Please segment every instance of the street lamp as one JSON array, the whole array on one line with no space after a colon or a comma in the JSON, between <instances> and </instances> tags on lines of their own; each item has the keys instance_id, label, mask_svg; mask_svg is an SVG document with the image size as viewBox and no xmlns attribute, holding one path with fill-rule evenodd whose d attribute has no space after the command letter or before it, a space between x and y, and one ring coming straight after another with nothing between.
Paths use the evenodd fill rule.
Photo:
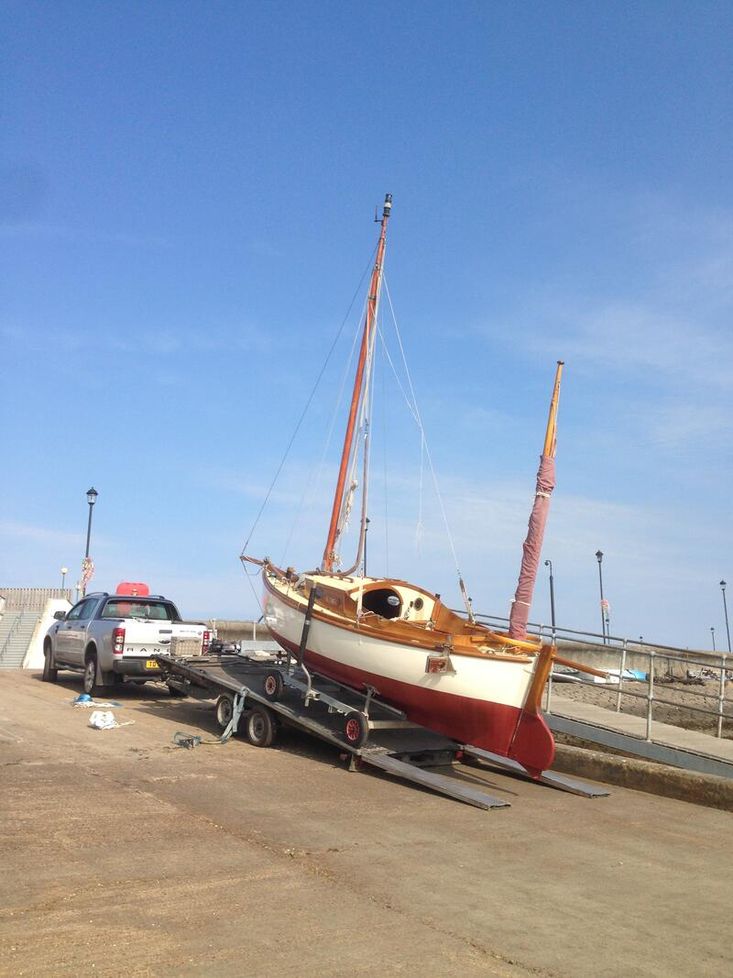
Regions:
<instances>
[{"instance_id":1,"label":"street lamp","mask_svg":"<svg viewBox=\"0 0 733 978\"><path fill-rule=\"evenodd\" d=\"M86 585L91 575L90 570L90 562L89 558L92 517L92 511L98 495L97 490L92 486L86 493L87 500L89 507L87 532L86 543L85 556L83 564L82 581L82 588L81 592L83 597L86 591Z\"/></svg>"},{"instance_id":2,"label":"street lamp","mask_svg":"<svg viewBox=\"0 0 733 978\"><path fill-rule=\"evenodd\" d=\"M710 628L712 640L712 651L714 652L716 651L715 636L715 630L714 626L711 626Z\"/></svg>"},{"instance_id":3,"label":"street lamp","mask_svg":"<svg viewBox=\"0 0 733 978\"><path fill-rule=\"evenodd\" d=\"M720 583L723 599L725 621L727 638L728 652L731 653L731 643L726 596L726 581L721 579Z\"/></svg>"},{"instance_id":4,"label":"street lamp","mask_svg":"<svg viewBox=\"0 0 733 978\"><path fill-rule=\"evenodd\" d=\"M551 559L545 559L545 566L549 566L549 576L550 598L551 620L553 640L555 636L556 624L555 610L554 587L553 567Z\"/></svg>"},{"instance_id":5,"label":"street lamp","mask_svg":"<svg viewBox=\"0 0 733 978\"><path fill-rule=\"evenodd\" d=\"M89 509L87 533L86 544L85 557L89 558L90 540L92 517L92 510L97 498L98 492L92 486L86 493Z\"/></svg>"},{"instance_id":6,"label":"street lamp","mask_svg":"<svg viewBox=\"0 0 733 978\"><path fill-rule=\"evenodd\" d=\"M66 575L68 572L68 568L64 566L62 566L61 570L62 580L61 585L61 589L64 590L65 586L65 579Z\"/></svg>"},{"instance_id":7,"label":"street lamp","mask_svg":"<svg viewBox=\"0 0 733 978\"><path fill-rule=\"evenodd\" d=\"M602 567L603 551L598 550L595 554L598 564L600 596L600 600L602 623L602 628L603 644L606 644L606 621L602 574Z\"/></svg>"}]
</instances>

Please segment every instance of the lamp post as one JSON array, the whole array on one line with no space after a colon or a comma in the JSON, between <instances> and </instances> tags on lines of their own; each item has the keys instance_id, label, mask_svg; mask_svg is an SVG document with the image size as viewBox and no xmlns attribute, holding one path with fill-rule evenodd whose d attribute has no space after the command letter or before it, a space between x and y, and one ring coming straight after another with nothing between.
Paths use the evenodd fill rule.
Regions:
<instances>
[{"instance_id":1,"label":"lamp post","mask_svg":"<svg viewBox=\"0 0 733 978\"><path fill-rule=\"evenodd\" d=\"M714 652L716 651L715 636L715 630L714 626L711 626L710 628L712 640L712 651Z\"/></svg>"},{"instance_id":2,"label":"lamp post","mask_svg":"<svg viewBox=\"0 0 733 978\"><path fill-rule=\"evenodd\" d=\"M68 572L68 568L64 566L61 569L61 573L62 577L61 586L62 591L64 590L65 586L65 579L66 575Z\"/></svg>"},{"instance_id":3,"label":"lamp post","mask_svg":"<svg viewBox=\"0 0 733 978\"><path fill-rule=\"evenodd\" d=\"M555 638L556 624L555 608L554 589L554 581L552 560L546 558L545 565L549 567L550 606L551 614L551 622L553 638Z\"/></svg>"},{"instance_id":4,"label":"lamp post","mask_svg":"<svg viewBox=\"0 0 733 978\"><path fill-rule=\"evenodd\" d=\"M726 630L728 650L729 654L731 653L731 643L726 596L726 581L721 579L720 583L723 599L724 611Z\"/></svg>"},{"instance_id":5,"label":"lamp post","mask_svg":"<svg viewBox=\"0 0 733 978\"><path fill-rule=\"evenodd\" d=\"M599 578L600 598L603 644L606 644L606 619L603 589L602 570L603 551L598 550L595 554L598 564Z\"/></svg>"},{"instance_id":6,"label":"lamp post","mask_svg":"<svg viewBox=\"0 0 733 978\"><path fill-rule=\"evenodd\" d=\"M90 563L89 558L92 517L92 513L98 494L97 490L92 486L87 492L86 495L89 508L86 544L83 572L81 593L84 597L88 580L91 575L89 571Z\"/></svg>"}]
</instances>

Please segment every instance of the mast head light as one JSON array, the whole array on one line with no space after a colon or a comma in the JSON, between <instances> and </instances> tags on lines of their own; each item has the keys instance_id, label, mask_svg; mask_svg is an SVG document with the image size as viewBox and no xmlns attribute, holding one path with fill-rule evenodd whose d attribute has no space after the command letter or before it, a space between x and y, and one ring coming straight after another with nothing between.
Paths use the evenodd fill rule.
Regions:
<instances>
[{"instance_id":1,"label":"mast head light","mask_svg":"<svg viewBox=\"0 0 733 978\"><path fill-rule=\"evenodd\" d=\"M388 218L390 214L392 203L392 195L388 193L385 195L385 199L383 213L383 217Z\"/></svg>"}]
</instances>

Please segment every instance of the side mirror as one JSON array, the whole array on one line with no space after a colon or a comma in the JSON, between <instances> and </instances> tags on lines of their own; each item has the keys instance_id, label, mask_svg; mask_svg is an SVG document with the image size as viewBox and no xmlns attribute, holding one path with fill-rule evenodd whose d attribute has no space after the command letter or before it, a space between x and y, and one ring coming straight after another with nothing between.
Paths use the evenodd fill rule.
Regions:
<instances>
[{"instance_id":1,"label":"side mirror","mask_svg":"<svg viewBox=\"0 0 733 978\"><path fill-rule=\"evenodd\" d=\"M62 621L66 619L66 612L62 610L59 610L54 613L53 618L56 620Z\"/></svg>"}]
</instances>

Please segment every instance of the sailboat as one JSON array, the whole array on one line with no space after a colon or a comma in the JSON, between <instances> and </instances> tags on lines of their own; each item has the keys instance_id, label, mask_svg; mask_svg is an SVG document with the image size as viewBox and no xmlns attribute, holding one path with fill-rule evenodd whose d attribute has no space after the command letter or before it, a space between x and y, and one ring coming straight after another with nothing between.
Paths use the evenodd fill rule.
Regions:
<instances>
[{"instance_id":1,"label":"sailboat","mask_svg":"<svg viewBox=\"0 0 733 978\"><path fill-rule=\"evenodd\" d=\"M304 573L278 567L269 560L241 554L242 561L259 565L264 592L263 612L273 638L288 652L298 656L310 671L359 691L370 691L405 714L409 720L456 740L517 761L534 778L552 765L555 741L541 713L541 697L555 657L554 647L526 634L526 625L554 474L556 423L562 366L558 361L535 499L508 631L496 631L477 621L459 579L467 610L465 615L449 609L435 592L404 580L364 574L368 473L364 462L361 521L356 559L346 571L339 568L338 546L352 506L359 435L368 439L368 425L363 424L369 401L368 393L392 197L385 198L335 492L326 542L319 568ZM354 717L346 724L345 737L356 744L364 734Z\"/></svg>"}]
</instances>

